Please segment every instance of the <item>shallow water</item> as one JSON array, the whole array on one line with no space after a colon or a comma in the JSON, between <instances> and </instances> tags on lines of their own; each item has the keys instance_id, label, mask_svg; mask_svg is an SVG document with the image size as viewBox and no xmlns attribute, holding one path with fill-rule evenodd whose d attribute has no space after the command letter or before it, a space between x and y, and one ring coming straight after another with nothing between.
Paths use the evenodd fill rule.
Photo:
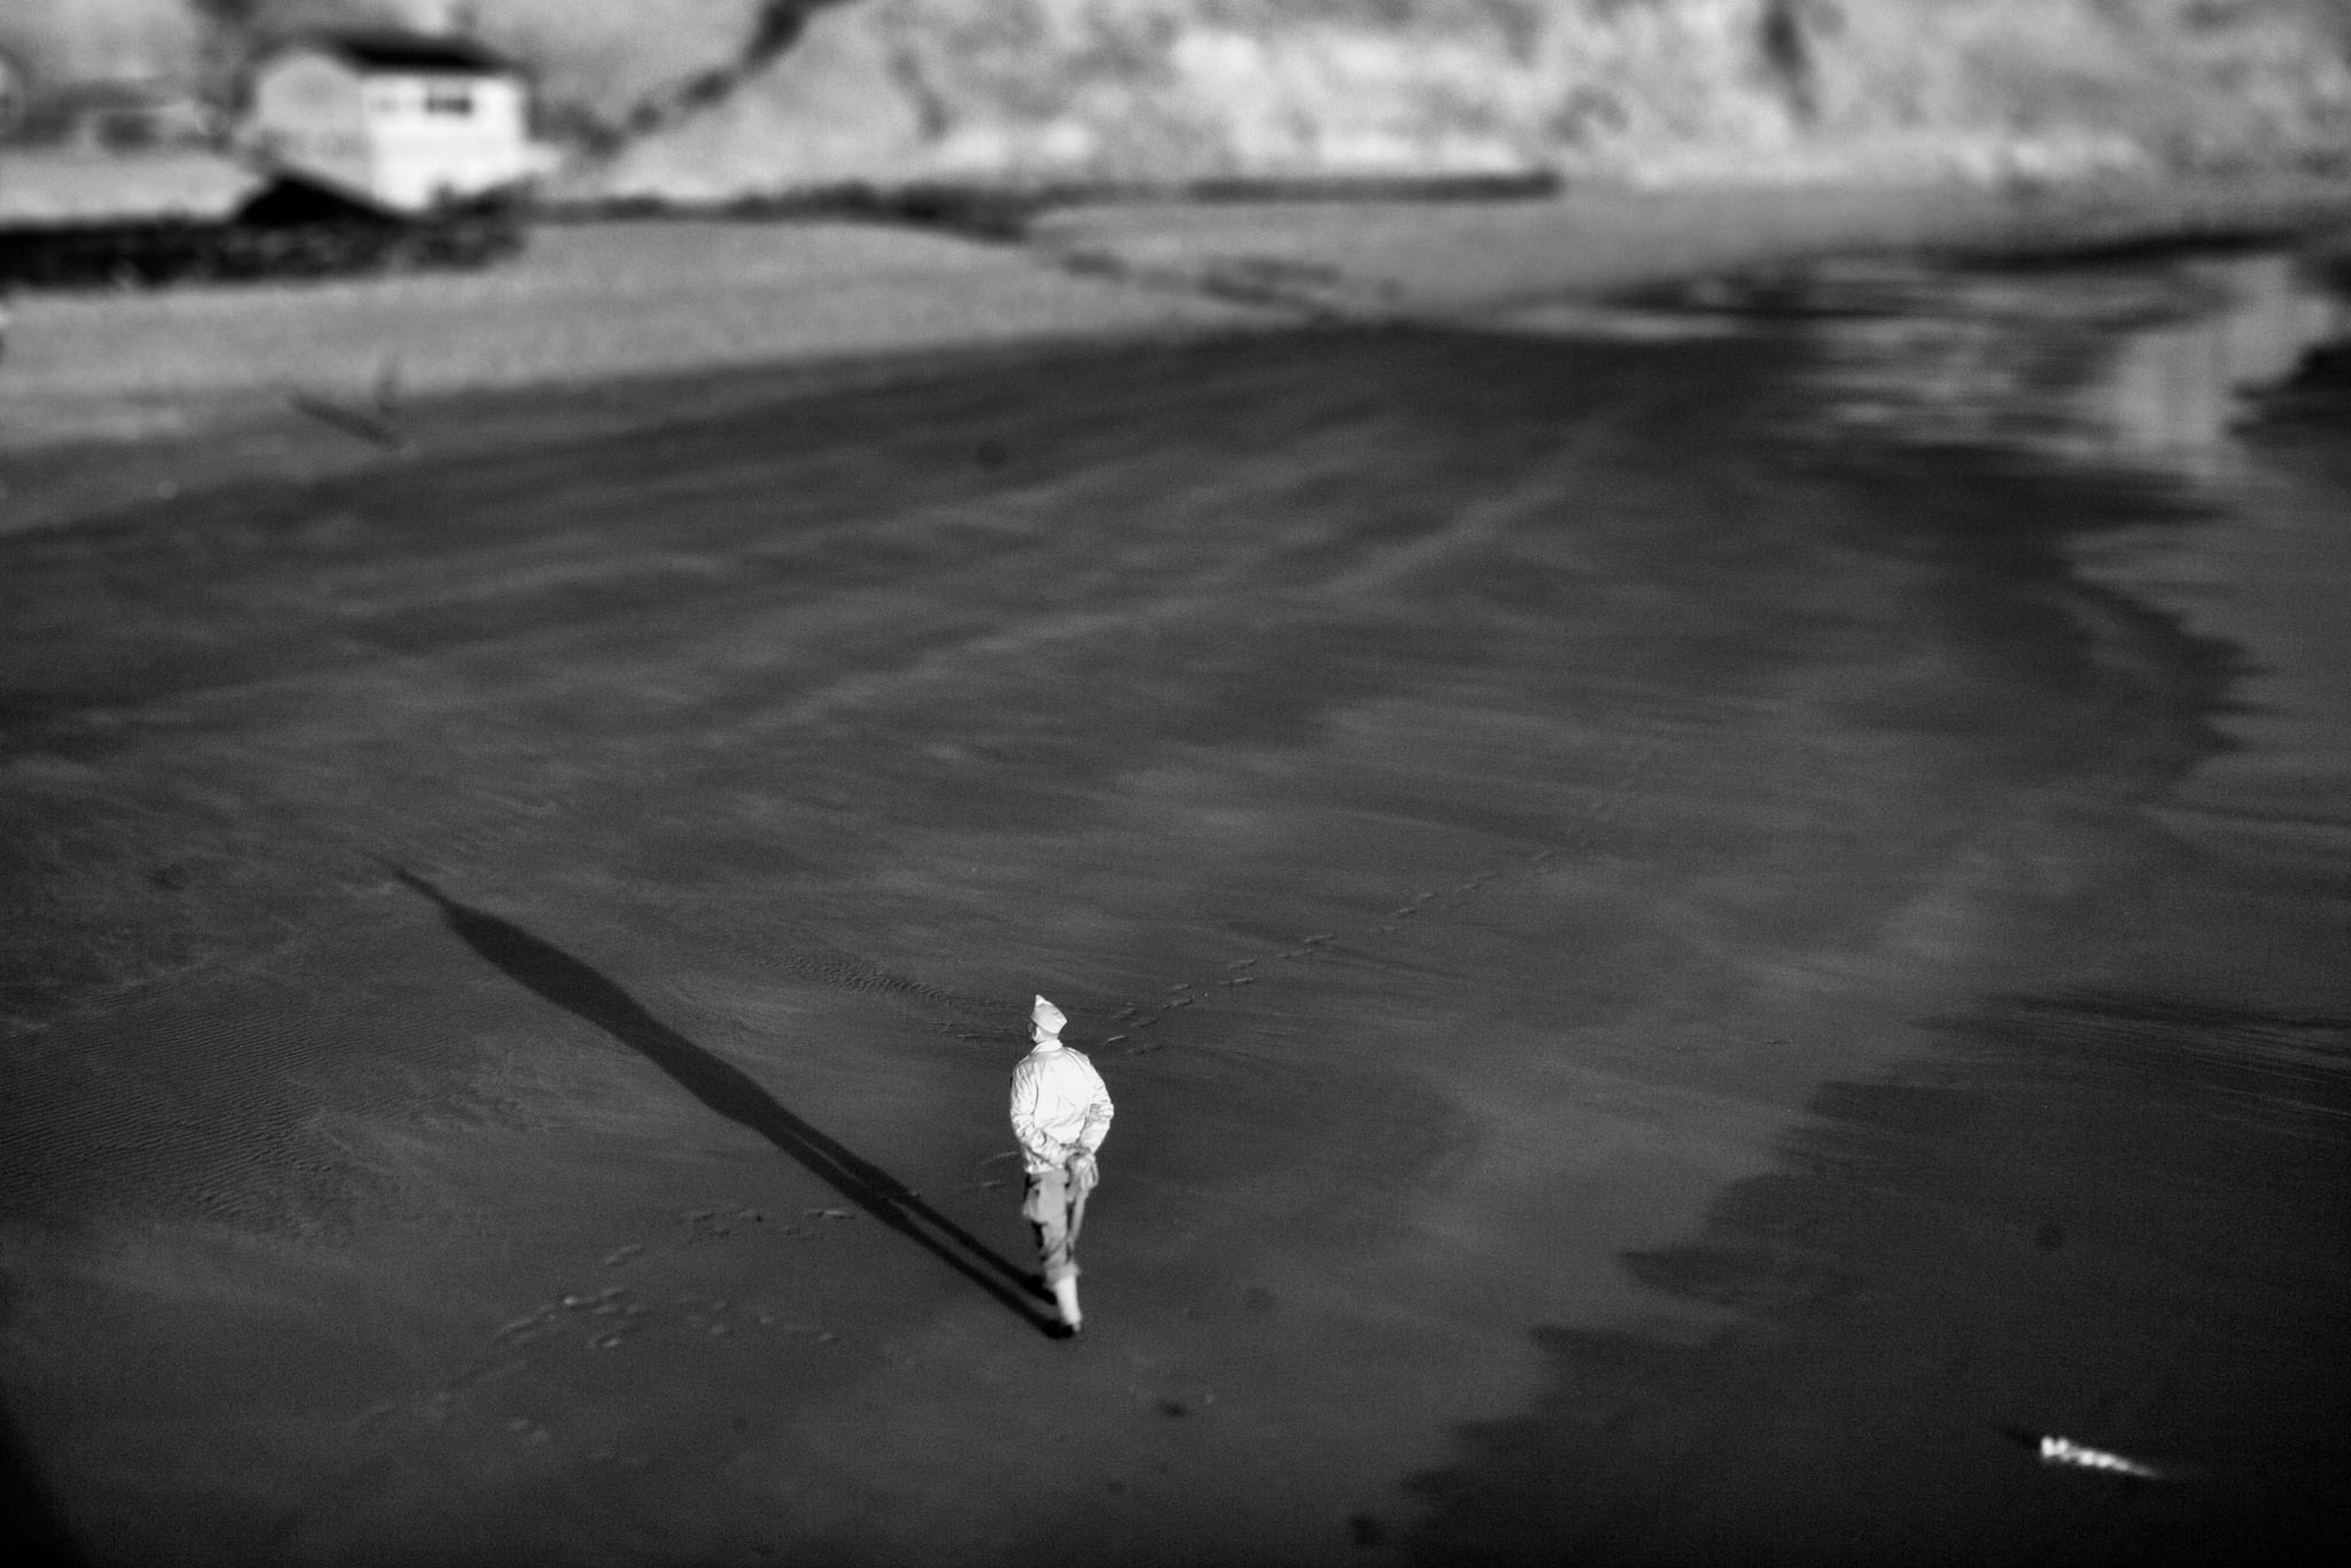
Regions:
<instances>
[{"instance_id":1,"label":"shallow water","mask_svg":"<svg viewBox=\"0 0 2351 1568\"><path fill-rule=\"evenodd\" d=\"M1977 440L2088 471L2147 476L2175 490L2185 507L2158 522L2082 531L2068 545L2086 575L2178 616L2188 632L2230 644L2236 663L2227 707L2211 717L2229 747L2178 787L2172 818L2191 830L2265 833L2277 853L2343 860L2351 820L2351 566L2343 519L2351 513L2351 476L2339 455L2351 416L2343 351L2351 341L2351 304L2320 263L2287 251L2252 251L2009 278L1928 275L1901 279L1902 320L1825 325L1813 418L1840 434L1858 431L1912 448ZM1849 280L1834 274L1822 286L1823 305L1835 309Z\"/></svg>"}]
</instances>

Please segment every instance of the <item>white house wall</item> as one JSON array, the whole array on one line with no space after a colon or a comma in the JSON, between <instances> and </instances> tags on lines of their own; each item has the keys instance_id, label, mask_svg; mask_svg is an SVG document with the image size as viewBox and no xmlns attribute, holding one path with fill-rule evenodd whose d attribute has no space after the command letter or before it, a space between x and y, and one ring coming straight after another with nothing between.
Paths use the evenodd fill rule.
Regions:
<instances>
[{"instance_id":1,"label":"white house wall","mask_svg":"<svg viewBox=\"0 0 2351 1568\"><path fill-rule=\"evenodd\" d=\"M365 193L374 191L374 160L359 78L340 63L318 54L297 52L272 60L254 79L249 141L273 162Z\"/></svg>"},{"instance_id":2,"label":"white house wall","mask_svg":"<svg viewBox=\"0 0 2351 1568\"><path fill-rule=\"evenodd\" d=\"M533 172L527 125L527 99L520 82L507 78L402 76L384 74L368 78L366 92L373 188L381 201L410 208L425 206L443 197L465 197L512 184ZM467 103L467 113L435 112L434 101Z\"/></svg>"}]
</instances>

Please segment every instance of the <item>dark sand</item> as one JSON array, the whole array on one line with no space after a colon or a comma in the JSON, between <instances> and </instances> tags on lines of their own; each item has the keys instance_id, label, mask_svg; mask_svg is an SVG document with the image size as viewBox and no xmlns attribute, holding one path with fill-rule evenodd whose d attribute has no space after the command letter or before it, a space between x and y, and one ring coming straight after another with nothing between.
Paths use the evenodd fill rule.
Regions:
<instances>
[{"instance_id":1,"label":"dark sand","mask_svg":"<svg viewBox=\"0 0 2351 1568\"><path fill-rule=\"evenodd\" d=\"M2340 371L2250 432L2141 443L2091 395L2144 312L1991 308L1914 277L1896 312L1704 319L1658 341L1410 327L988 356L845 391L749 376L682 404L657 391L417 409L414 456L234 481L0 542L0 852L8 857L1 1382L27 1483L94 1561L965 1562L2136 1560L2345 1533L2346 850L2337 778L2343 667L2262 644L2290 600L2325 633L2345 583ZM1013 1278L1025 1260L1001 1098L1032 989L1067 1007L1121 1106L1085 1242L1088 1336L1056 1343ZM2044 1433L2146 1458L2165 1479L2134 1483L2042 1464ZM2225 300L2156 266L2155 298Z\"/></svg>"}]
</instances>

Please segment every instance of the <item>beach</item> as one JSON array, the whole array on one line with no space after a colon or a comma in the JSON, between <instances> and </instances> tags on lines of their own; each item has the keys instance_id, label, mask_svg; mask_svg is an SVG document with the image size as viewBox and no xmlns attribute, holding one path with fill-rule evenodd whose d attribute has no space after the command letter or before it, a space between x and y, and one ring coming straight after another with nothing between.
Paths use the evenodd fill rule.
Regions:
<instances>
[{"instance_id":1,"label":"beach","mask_svg":"<svg viewBox=\"0 0 2351 1568\"><path fill-rule=\"evenodd\" d=\"M2343 380L2303 369L2342 324L2325 260L2152 255L1989 273L1946 263L1981 214L1860 235L1861 219L1564 266L1516 208L1450 273L1433 240L1189 237L1117 214L1060 218L1026 249L853 230L801 236L830 293L780 266L741 286L737 350L648 326L615 362L433 332L315 340L302 320L360 319L317 292L25 306L0 405L56 419L9 449L0 565L0 804L12 892L0 1157L0 1388L32 1514L89 1562L1004 1563L1071 1552L1127 1562L2179 1561L2341 1538L2346 982L2339 590ZM1064 1007L1119 1103L1083 1244L1086 1335L1055 1340L1033 1295L1002 1098L1036 991ZM68 347L206 319L231 342L301 341L285 361L187 358L148 391ZM2140 1463L2138 1478L2051 1461L2054 1437ZM494 274L433 286L459 305L525 286Z\"/></svg>"}]
</instances>

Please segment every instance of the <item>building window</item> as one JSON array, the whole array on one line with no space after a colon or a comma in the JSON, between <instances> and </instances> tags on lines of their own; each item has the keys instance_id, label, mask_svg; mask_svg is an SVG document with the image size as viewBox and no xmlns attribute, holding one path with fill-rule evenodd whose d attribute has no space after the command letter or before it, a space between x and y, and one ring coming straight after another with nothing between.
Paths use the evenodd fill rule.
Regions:
<instances>
[{"instance_id":1,"label":"building window","mask_svg":"<svg viewBox=\"0 0 2351 1568\"><path fill-rule=\"evenodd\" d=\"M431 85L426 88L423 105L426 114L458 118L470 117L474 109L474 99L471 88L464 85Z\"/></svg>"}]
</instances>

